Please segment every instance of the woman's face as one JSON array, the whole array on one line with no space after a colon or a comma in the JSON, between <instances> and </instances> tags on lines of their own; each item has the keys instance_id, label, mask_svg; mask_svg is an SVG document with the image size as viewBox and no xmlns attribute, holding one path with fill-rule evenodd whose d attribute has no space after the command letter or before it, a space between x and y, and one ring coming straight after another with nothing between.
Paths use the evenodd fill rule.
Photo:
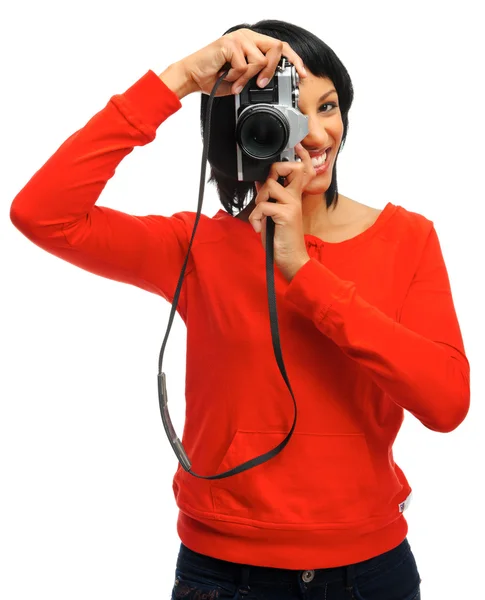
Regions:
<instances>
[{"instance_id":1,"label":"woman's face","mask_svg":"<svg viewBox=\"0 0 485 600\"><path fill-rule=\"evenodd\" d=\"M308 117L308 134L301 142L304 148L310 153L317 175L307 186L304 191L305 194L321 194L329 188L331 182L333 168L343 135L343 126L337 93L331 79L318 77L309 72L307 77L301 80L299 86L300 93L299 102L299 110ZM327 149L325 161L322 165L322 156Z\"/></svg>"},{"instance_id":2,"label":"woman's face","mask_svg":"<svg viewBox=\"0 0 485 600\"><path fill-rule=\"evenodd\" d=\"M304 190L304 195L320 195L328 190L331 182L333 168L343 133L343 125L340 112L337 93L331 80L327 78L317 77L308 71L308 76L300 81L299 88L299 110L308 117L308 134L301 142L303 146L312 156L312 162L316 170L316 176L307 186ZM262 183L256 182L257 192L261 187ZM322 161L326 150L326 161Z\"/></svg>"}]
</instances>

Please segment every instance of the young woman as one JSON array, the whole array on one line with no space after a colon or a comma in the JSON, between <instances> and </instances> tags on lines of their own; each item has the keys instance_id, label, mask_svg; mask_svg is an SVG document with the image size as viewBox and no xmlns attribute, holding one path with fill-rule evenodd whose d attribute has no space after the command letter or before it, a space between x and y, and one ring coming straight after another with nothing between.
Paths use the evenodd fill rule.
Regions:
<instances>
[{"instance_id":1,"label":"young woman","mask_svg":"<svg viewBox=\"0 0 485 600\"><path fill-rule=\"evenodd\" d=\"M406 409L430 429L443 432L454 430L465 418L469 405L469 368L437 234L431 220L389 202L381 211L337 193L336 161L346 137L353 92L350 77L335 53L315 35L290 23L263 20L255 25L237 25L211 44L176 62L159 75L150 70L122 94L115 95L84 127L68 138L12 201L11 220L24 235L46 251L98 275L138 286L172 302L197 213L182 211L170 216L133 216L95 204L120 161L135 148L153 141L158 127L181 107L182 98L202 91L201 121L204 126L208 96L226 64L231 66L215 97L210 166L224 209L212 217L201 215L177 309L188 328L186 397L186 418L183 441L195 472L206 477L222 473L274 448L286 437L291 425L294 407L275 360L268 315L265 264L265 236L267 216L275 222L274 251L278 323L285 364L298 407L298 424L287 446L269 461L231 477L217 479L197 478L179 466L172 485L179 510L178 530L181 542L171 598L274 600L307 599L414 600L420 597L420 576L407 537L406 508L412 488L393 459L392 448ZM299 108L308 118L308 132L296 149L301 162L275 162L266 181L240 182L227 176L227 163L234 160L234 144L223 132L234 117L234 96L255 75L262 89L273 76L282 55L290 59L300 74Z\"/></svg>"}]
</instances>

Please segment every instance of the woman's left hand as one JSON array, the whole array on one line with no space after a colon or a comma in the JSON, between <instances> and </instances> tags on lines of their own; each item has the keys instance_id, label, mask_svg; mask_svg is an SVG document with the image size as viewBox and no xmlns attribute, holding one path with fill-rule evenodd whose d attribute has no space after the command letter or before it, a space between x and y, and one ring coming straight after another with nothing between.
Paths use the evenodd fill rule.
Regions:
<instances>
[{"instance_id":1,"label":"woman's left hand","mask_svg":"<svg viewBox=\"0 0 485 600\"><path fill-rule=\"evenodd\" d=\"M310 258L307 251L304 236L302 214L302 192L316 174L309 153L298 143L295 149L302 162L277 162L272 165L266 182L262 185L256 181L257 195L255 200L256 206L248 219L257 233L261 232L263 247L266 251L266 227L267 217L271 217L275 223L274 238L274 256L275 262L286 279L290 282L296 273ZM277 180L279 176L285 177L287 183L286 187L279 184ZM277 202L268 202L269 198L275 199Z\"/></svg>"}]
</instances>

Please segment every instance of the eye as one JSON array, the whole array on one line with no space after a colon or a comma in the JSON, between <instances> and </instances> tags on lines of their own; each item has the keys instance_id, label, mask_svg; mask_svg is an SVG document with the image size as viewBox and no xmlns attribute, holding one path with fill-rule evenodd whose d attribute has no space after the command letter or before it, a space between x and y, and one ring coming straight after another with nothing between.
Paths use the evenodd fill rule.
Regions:
<instances>
[{"instance_id":1,"label":"eye","mask_svg":"<svg viewBox=\"0 0 485 600\"><path fill-rule=\"evenodd\" d=\"M329 110L321 110L325 107L331 107L330 110L333 108L336 108L338 105L336 103L332 102L328 103L326 103L322 104L319 108L319 111L324 112L329 112Z\"/></svg>"}]
</instances>

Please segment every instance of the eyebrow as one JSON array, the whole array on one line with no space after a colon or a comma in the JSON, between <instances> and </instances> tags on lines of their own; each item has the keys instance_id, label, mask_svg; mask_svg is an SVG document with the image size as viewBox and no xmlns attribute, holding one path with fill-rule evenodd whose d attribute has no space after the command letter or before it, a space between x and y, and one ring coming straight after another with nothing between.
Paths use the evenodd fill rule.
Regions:
<instances>
[{"instance_id":1,"label":"eyebrow","mask_svg":"<svg viewBox=\"0 0 485 600\"><path fill-rule=\"evenodd\" d=\"M317 104L321 102L327 98L330 94L334 92L336 93L336 91L335 89L331 89L331 90L327 92L320 97L317 102Z\"/></svg>"}]
</instances>

